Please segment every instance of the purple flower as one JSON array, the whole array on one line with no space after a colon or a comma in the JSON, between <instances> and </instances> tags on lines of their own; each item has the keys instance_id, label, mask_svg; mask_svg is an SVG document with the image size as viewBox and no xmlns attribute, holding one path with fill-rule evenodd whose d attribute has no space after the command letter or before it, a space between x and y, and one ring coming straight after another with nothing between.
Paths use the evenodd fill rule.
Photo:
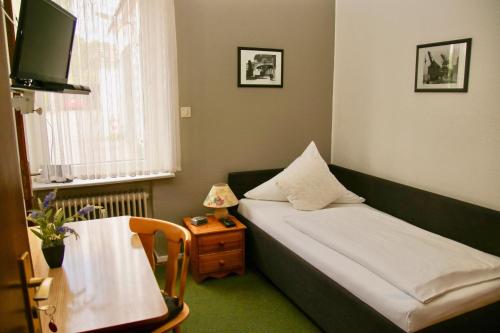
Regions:
<instances>
[{"instance_id":1,"label":"purple flower","mask_svg":"<svg viewBox=\"0 0 500 333\"><path fill-rule=\"evenodd\" d=\"M72 232L69 230L74 230L68 227L62 226L60 227L59 227L56 229L58 233L64 234L68 232Z\"/></svg>"},{"instance_id":2,"label":"purple flower","mask_svg":"<svg viewBox=\"0 0 500 333\"><path fill-rule=\"evenodd\" d=\"M53 192L49 192L45 197L43 203L43 207L44 209L49 207L51 203L56 197L56 191L51 191Z\"/></svg>"},{"instance_id":3,"label":"purple flower","mask_svg":"<svg viewBox=\"0 0 500 333\"><path fill-rule=\"evenodd\" d=\"M38 211L32 211L31 210L30 215L32 218L36 218L40 216L41 215L43 215Z\"/></svg>"},{"instance_id":4,"label":"purple flower","mask_svg":"<svg viewBox=\"0 0 500 333\"><path fill-rule=\"evenodd\" d=\"M95 207L91 205L87 205L79 210L77 214L81 216L82 216L86 215L95 210Z\"/></svg>"},{"instance_id":5,"label":"purple flower","mask_svg":"<svg viewBox=\"0 0 500 333\"><path fill-rule=\"evenodd\" d=\"M75 230L69 227L63 226L59 227L56 230L59 234L66 235L67 233L75 235L76 238L78 238L78 235Z\"/></svg>"}]
</instances>

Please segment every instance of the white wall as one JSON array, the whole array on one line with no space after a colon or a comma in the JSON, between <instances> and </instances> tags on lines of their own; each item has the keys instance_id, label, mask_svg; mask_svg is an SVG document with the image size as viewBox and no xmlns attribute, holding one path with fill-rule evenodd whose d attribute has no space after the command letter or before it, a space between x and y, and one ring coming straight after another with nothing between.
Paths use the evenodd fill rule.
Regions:
<instances>
[{"instance_id":1,"label":"white wall","mask_svg":"<svg viewBox=\"0 0 500 333\"><path fill-rule=\"evenodd\" d=\"M332 163L487 207L500 210L500 0L405 0L336 0L336 13L332 148ZM414 93L414 78L416 45L472 37L472 47L468 93Z\"/></svg>"}]
</instances>

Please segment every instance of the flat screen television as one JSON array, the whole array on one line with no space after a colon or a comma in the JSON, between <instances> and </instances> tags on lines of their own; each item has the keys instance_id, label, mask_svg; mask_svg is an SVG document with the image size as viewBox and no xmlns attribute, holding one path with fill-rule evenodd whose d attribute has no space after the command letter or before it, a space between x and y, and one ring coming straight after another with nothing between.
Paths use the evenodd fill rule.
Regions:
<instances>
[{"instance_id":1,"label":"flat screen television","mask_svg":"<svg viewBox=\"0 0 500 333\"><path fill-rule=\"evenodd\" d=\"M22 0L21 4L14 56L11 72L11 77L14 81L13 87L18 87L39 90L61 91L65 89L71 89L76 87L90 89L86 87L67 85L70 65L72 48L77 18L73 15L55 3L49 0Z\"/></svg>"}]
</instances>

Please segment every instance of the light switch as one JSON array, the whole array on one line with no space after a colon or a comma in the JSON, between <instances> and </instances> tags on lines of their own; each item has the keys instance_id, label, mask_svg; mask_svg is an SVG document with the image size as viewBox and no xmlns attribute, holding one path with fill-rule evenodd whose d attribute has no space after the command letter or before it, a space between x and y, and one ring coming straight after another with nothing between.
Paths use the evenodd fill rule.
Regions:
<instances>
[{"instance_id":1,"label":"light switch","mask_svg":"<svg viewBox=\"0 0 500 333\"><path fill-rule=\"evenodd\" d=\"M181 107L180 110L180 114L181 118L190 118L191 116L191 107Z\"/></svg>"}]
</instances>

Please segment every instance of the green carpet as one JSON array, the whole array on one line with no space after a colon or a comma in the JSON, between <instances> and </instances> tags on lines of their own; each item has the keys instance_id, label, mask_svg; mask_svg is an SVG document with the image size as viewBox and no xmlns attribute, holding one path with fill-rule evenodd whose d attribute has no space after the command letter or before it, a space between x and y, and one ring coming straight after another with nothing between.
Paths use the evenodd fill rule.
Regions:
<instances>
[{"instance_id":1,"label":"green carpet","mask_svg":"<svg viewBox=\"0 0 500 333\"><path fill-rule=\"evenodd\" d=\"M288 299L256 270L249 268L244 276L231 275L222 279L208 279L198 284L189 276L186 288L185 299L190 308L190 316L182 325L182 333L225 332L249 333L262 332L282 333L286 332L321 332L318 328ZM156 270L156 277L162 289L164 284L164 268L160 265Z\"/></svg>"}]
</instances>

